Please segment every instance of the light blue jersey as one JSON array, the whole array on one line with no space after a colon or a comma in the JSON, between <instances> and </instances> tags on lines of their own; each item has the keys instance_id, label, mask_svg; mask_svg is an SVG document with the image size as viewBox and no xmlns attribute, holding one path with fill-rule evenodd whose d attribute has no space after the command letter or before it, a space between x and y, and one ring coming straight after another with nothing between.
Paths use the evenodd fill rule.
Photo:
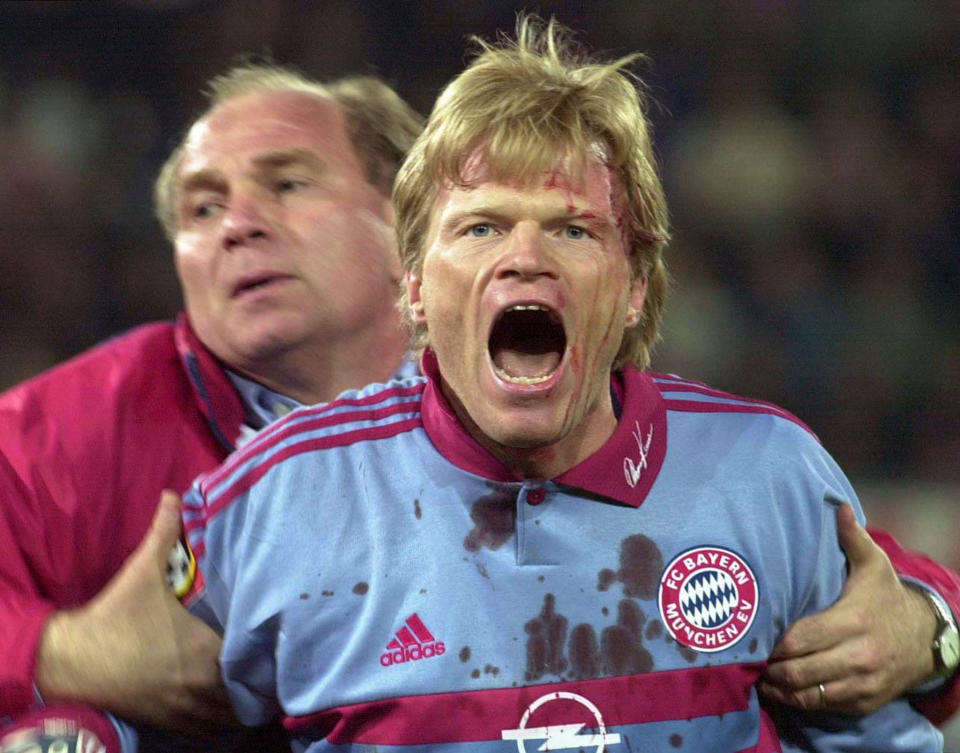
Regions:
<instances>
[{"instance_id":1,"label":"light blue jersey","mask_svg":"<svg viewBox=\"0 0 960 753\"><path fill-rule=\"evenodd\" d=\"M203 575L191 608L225 632L221 667L240 719L254 725L281 714L300 751L441 751L453 753L552 750L718 753L788 751L940 751L942 738L929 722L899 700L860 720L761 707L754 686L771 651L789 623L833 604L842 588L845 566L837 541L835 505L848 502L863 516L847 479L809 431L791 415L771 405L720 393L698 383L626 369L611 379L619 419L616 432L597 453L553 480L517 480L463 430L438 389L435 360L426 354L426 377L367 387L321 407L298 409L262 432L218 470L201 478L185 498L185 525Z\"/></svg>"}]
</instances>

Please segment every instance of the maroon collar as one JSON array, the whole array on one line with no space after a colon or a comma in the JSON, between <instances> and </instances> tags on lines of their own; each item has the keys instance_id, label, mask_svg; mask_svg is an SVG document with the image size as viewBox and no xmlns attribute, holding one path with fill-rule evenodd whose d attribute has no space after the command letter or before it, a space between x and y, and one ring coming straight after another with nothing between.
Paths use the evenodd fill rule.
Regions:
<instances>
[{"instance_id":1,"label":"maroon collar","mask_svg":"<svg viewBox=\"0 0 960 753\"><path fill-rule=\"evenodd\" d=\"M204 346L190 326L186 312L181 312L177 318L174 335L177 349L197 400L197 405L220 444L228 451L233 451L242 428L244 413L240 397L224 370L222 363Z\"/></svg>"},{"instance_id":2,"label":"maroon collar","mask_svg":"<svg viewBox=\"0 0 960 753\"><path fill-rule=\"evenodd\" d=\"M557 484L574 487L636 507L643 502L660 470L666 450L666 411L660 392L649 375L632 367L611 374L611 389L622 407L615 432L597 452L552 480ZM421 368L428 381L422 399L422 412L425 430L433 443L445 458L461 469L494 481L507 482L520 480L497 459L471 437L459 421L442 392L436 355L428 349L422 357Z\"/></svg>"}]
</instances>

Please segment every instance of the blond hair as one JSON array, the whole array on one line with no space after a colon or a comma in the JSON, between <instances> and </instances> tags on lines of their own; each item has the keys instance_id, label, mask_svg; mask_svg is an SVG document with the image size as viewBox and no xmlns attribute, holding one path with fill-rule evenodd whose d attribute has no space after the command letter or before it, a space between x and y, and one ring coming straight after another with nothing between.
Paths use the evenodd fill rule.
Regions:
<instances>
[{"instance_id":1,"label":"blond hair","mask_svg":"<svg viewBox=\"0 0 960 753\"><path fill-rule=\"evenodd\" d=\"M626 224L625 235L632 279L647 278L647 293L639 323L625 332L613 367L629 363L646 368L658 333L669 280L662 254L668 238L667 208L654 158L643 96L626 67L640 56L632 55L607 63L581 59L568 31L553 20L546 24L535 16L519 16L516 41L503 37L495 44L474 38L480 50L469 66L442 91L423 132L411 149L395 181L394 196L399 247L404 268L420 275L431 210L442 184L464 185L465 159L480 147L493 180L533 182L568 156L573 177L582 176L588 160L599 152L622 186ZM423 326L413 328L415 345L427 345L427 334ZM405 292L400 303L409 325L410 319Z\"/></svg>"},{"instance_id":2,"label":"blond hair","mask_svg":"<svg viewBox=\"0 0 960 753\"><path fill-rule=\"evenodd\" d=\"M240 65L212 79L207 86L208 107L198 120L202 119L226 101L252 93L279 91L299 91L336 102L345 116L347 132L354 149L364 168L367 181L385 196L389 196L395 176L405 155L422 129L423 119L384 82L374 76L362 75L348 76L326 83L313 80L291 68L270 64L257 63ZM155 213L168 236L172 239L176 231L175 197L176 175L184 150L184 141L180 142L162 166L154 186Z\"/></svg>"}]
</instances>

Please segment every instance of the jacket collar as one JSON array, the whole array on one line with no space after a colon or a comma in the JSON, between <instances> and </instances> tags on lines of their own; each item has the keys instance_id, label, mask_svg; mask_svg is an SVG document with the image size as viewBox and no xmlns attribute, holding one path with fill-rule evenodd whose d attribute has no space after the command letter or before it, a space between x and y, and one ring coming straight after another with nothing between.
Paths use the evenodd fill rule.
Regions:
<instances>
[{"instance_id":1,"label":"jacket collar","mask_svg":"<svg viewBox=\"0 0 960 753\"><path fill-rule=\"evenodd\" d=\"M552 480L556 484L572 487L635 507L644 501L660 470L666 450L666 411L660 392L649 375L631 366L611 374L611 392L620 409L617 427L613 435L597 452ZM428 349L423 354L421 368L428 381L423 395L422 412L425 430L433 443L445 458L461 469L494 481L513 482L520 480L497 459L471 437L459 421L442 392L436 355Z\"/></svg>"},{"instance_id":2,"label":"jacket collar","mask_svg":"<svg viewBox=\"0 0 960 753\"><path fill-rule=\"evenodd\" d=\"M176 347L193 390L197 405L218 441L228 451L234 450L244 422L244 411L240 396L228 377L221 362L204 346L190 326L186 312L181 312L177 318L174 333Z\"/></svg>"}]
</instances>

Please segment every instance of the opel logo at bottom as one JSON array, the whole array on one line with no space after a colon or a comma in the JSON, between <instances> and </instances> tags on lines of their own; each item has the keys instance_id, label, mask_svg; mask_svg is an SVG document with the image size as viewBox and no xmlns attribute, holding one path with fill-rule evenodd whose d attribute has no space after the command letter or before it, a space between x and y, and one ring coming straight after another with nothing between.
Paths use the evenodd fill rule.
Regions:
<instances>
[{"instance_id":1,"label":"opel logo at bottom","mask_svg":"<svg viewBox=\"0 0 960 753\"><path fill-rule=\"evenodd\" d=\"M587 699L575 693L561 691L543 695L527 707L517 729L502 730L502 740L516 740L518 753L526 753L525 740L540 740L544 741L536 750L541 751L565 750L574 748L581 749L585 746L596 745L596 753L602 753L608 744L616 744L620 742L620 734L607 732L598 708ZM535 711L547 704L559 700L564 700L576 702L586 708L596 721L595 726L597 733L579 735L580 730L587 725L583 722L557 725L527 727L528 722Z\"/></svg>"}]
</instances>

